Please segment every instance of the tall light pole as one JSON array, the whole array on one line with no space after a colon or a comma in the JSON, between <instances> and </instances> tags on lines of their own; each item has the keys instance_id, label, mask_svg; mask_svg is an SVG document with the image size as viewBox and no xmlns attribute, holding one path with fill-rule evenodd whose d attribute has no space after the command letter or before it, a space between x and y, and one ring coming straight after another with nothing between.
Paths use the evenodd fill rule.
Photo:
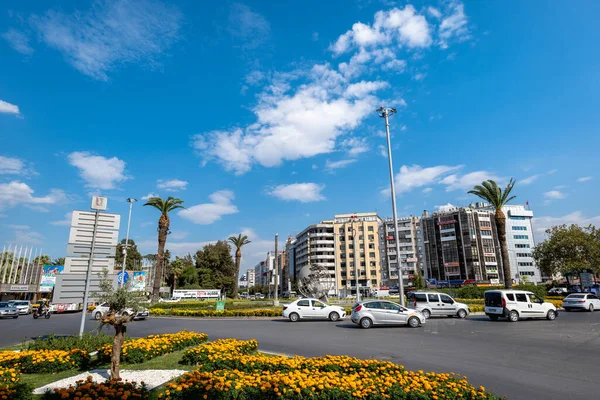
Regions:
<instances>
[{"instance_id":1,"label":"tall light pole","mask_svg":"<svg viewBox=\"0 0 600 400\"><path fill-rule=\"evenodd\" d=\"M123 262L122 271L121 288L125 283L125 274L127 257L128 247L128 241L129 237L130 225L132 210L132 206L134 202L137 202L137 199L132 198L128 198L127 201L130 204L129 209L128 221L126 237L126 242L125 247L123 251Z\"/></svg>"},{"instance_id":2,"label":"tall light pole","mask_svg":"<svg viewBox=\"0 0 600 400\"><path fill-rule=\"evenodd\" d=\"M358 246L356 234L357 234L357 229L355 228L356 216L352 216L352 222L351 226L352 230L354 257L354 266L355 276L356 294L357 302L360 302L360 298L359 275L358 265L359 261L358 254L359 249Z\"/></svg>"},{"instance_id":3,"label":"tall light pole","mask_svg":"<svg viewBox=\"0 0 600 400\"><path fill-rule=\"evenodd\" d=\"M279 276L278 272L279 267L278 256L278 233L276 233L275 238L275 258L274 263L275 275L274 302L274 306L278 306L279 304L278 297L278 293L279 287L278 282Z\"/></svg>"},{"instance_id":4,"label":"tall light pole","mask_svg":"<svg viewBox=\"0 0 600 400\"><path fill-rule=\"evenodd\" d=\"M398 282L400 303L403 307L405 304L404 300L403 277L403 272L400 263L400 251L398 229L398 223L396 201L396 197L394 181L394 173L392 159L391 145L389 123L389 116L396 113L396 108L388 108L380 107L377 111L380 117L384 118L385 122L387 143L389 168L391 192L393 212L393 216L395 237L396 257L398 272Z\"/></svg>"}]
</instances>

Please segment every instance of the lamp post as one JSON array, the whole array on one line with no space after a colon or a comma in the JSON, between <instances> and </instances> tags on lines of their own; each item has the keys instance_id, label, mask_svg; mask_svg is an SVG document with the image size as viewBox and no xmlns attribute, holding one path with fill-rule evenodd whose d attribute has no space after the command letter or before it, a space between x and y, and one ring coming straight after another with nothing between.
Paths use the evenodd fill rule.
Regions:
<instances>
[{"instance_id":1,"label":"lamp post","mask_svg":"<svg viewBox=\"0 0 600 400\"><path fill-rule=\"evenodd\" d=\"M404 300L403 277L403 272L400 263L400 252L398 232L398 224L394 178L392 159L390 134L389 123L389 116L396 113L396 108L388 108L380 107L377 111L380 117L384 118L385 122L387 143L388 157L390 180L393 214L395 238L396 256L398 272L398 282L400 303L403 307L405 304Z\"/></svg>"},{"instance_id":2,"label":"lamp post","mask_svg":"<svg viewBox=\"0 0 600 400\"><path fill-rule=\"evenodd\" d=\"M130 229L130 225L132 210L132 206L134 202L137 202L137 199L132 198L128 198L127 201L130 204L129 209L128 221L125 247L123 251L123 261L122 272L121 287L124 286L125 282L125 275L126 265L128 246L129 233Z\"/></svg>"}]
</instances>

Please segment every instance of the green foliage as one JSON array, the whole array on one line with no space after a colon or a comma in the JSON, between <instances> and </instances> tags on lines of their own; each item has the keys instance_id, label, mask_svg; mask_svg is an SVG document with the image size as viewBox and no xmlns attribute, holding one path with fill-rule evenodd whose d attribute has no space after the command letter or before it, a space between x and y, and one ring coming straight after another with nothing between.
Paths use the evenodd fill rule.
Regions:
<instances>
[{"instance_id":1,"label":"green foliage","mask_svg":"<svg viewBox=\"0 0 600 400\"><path fill-rule=\"evenodd\" d=\"M196 269L193 264L185 267L182 272L178 283L178 287L182 289L195 289L200 288L198 274Z\"/></svg>"},{"instance_id":2,"label":"green foliage","mask_svg":"<svg viewBox=\"0 0 600 400\"><path fill-rule=\"evenodd\" d=\"M169 309L195 309L214 310L216 307L216 301L181 301L179 302L157 303L152 305L152 308ZM240 310L262 308L272 306L273 302L271 301L253 301L227 300L225 306L229 310Z\"/></svg>"},{"instance_id":3,"label":"green foliage","mask_svg":"<svg viewBox=\"0 0 600 400\"><path fill-rule=\"evenodd\" d=\"M155 208L159 210L162 215L167 215L171 211L176 210L174 209L184 208L183 204L183 200L177 198L169 197L165 200L158 197L151 197L143 206L150 206Z\"/></svg>"},{"instance_id":4,"label":"green foliage","mask_svg":"<svg viewBox=\"0 0 600 400\"><path fill-rule=\"evenodd\" d=\"M423 277L419 271L418 273L414 274L414 276L412 279L413 286L417 291L426 287L426 283Z\"/></svg>"},{"instance_id":5,"label":"green foliage","mask_svg":"<svg viewBox=\"0 0 600 400\"><path fill-rule=\"evenodd\" d=\"M133 239L129 239L128 243L127 260L126 270L136 271L141 270L142 256L138 250L134 240ZM117 246L115 258L115 263L122 266L124 256L123 253L127 240L123 238Z\"/></svg>"},{"instance_id":6,"label":"green foliage","mask_svg":"<svg viewBox=\"0 0 600 400\"><path fill-rule=\"evenodd\" d=\"M217 241L216 243L206 245L202 250L198 250L194 256L196 268L198 269L199 283L200 287L206 289L225 289L228 293L232 290L235 280L234 276L236 271L234 261L231 255L231 246L225 241Z\"/></svg>"},{"instance_id":7,"label":"green foliage","mask_svg":"<svg viewBox=\"0 0 600 400\"><path fill-rule=\"evenodd\" d=\"M64 266L65 262L65 258L63 257L59 258L57 258L52 261L52 264L56 266Z\"/></svg>"},{"instance_id":8,"label":"green foliage","mask_svg":"<svg viewBox=\"0 0 600 400\"><path fill-rule=\"evenodd\" d=\"M108 273L105 268L103 278L99 284L100 291L94 294L100 303L108 303L109 308L108 314L114 314L121 313L128 309L134 310L134 313L145 308L145 304L146 300L142 292L130 291L130 287L129 283L115 289L111 280L108 280Z\"/></svg>"},{"instance_id":9,"label":"green foliage","mask_svg":"<svg viewBox=\"0 0 600 400\"><path fill-rule=\"evenodd\" d=\"M82 337L76 336L57 336L53 334L46 337L40 337L36 338L32 341L23 344L23 350L63 350L80 349L89 352L95 351L106 344L112 344L113 337L109 336L102 332L95 334L84 332Z\"/></svg>"},{"instance_id":10,"label":"green foliage","mask_svg":"<svg viewBox=\"0 0 600 400\"><path fill-rule=\"evenodd\" d=\"M493 206L497 210L501 210L501 208L517 196L509 196L515 184L515 182L512 178L504 191L499 187L495 181L491 180L483 181L481 185L477 185L471 190L468 193L479 197Z\"/></svg>"}]
</instances>

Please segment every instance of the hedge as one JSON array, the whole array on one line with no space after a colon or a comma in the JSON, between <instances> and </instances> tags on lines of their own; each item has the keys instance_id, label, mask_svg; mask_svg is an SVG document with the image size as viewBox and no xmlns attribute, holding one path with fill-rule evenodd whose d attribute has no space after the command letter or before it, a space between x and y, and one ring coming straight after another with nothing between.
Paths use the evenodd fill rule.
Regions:
<instances>
[{"instance_id":1,"label":"hedge","mask_svg":"<svg viewBox=\"0 0 600 400\"><path fill-rule=\"evenodd\" d=\"M199 317L274 317L281 316L282 312L281 309L266 309L244 310L226 310L222 311L195 309L163 309L153 308L149 310L151 314L159 316L176 316Z\"/></svg>"},{"instance_id":2,"label":"hedge","mask_svg":"<svg viewBox=\"0 0 600 400\"><path fill-rule=\"evenodd\" d=\"M504 286L493 286L487 287L469 286L458 288L427 289L423 291L434 291L448 294L454 298L467 299L483 299L485 291L492 290L504 290ZM542 285L517 285L512 287L513 290L523 290L532 292L543 299L546 297L546 287Z\"/></svg>"},{"instance_id":3,"label":"hedge","mask_svg":"<svg viewBox=\"0 0 600 400\"><path fill-rule=\"evenodd\" d=\"M180 302L157 303L152 305L152 309L184 309L188 310L195 309L214 310L216 307L216 301L182 301ZM244 309L250 309L264 307L268 307L273 305L273 301L237 301L229 300L225 302L225 308L229 310Z\"/></svg>"}]
</instances>

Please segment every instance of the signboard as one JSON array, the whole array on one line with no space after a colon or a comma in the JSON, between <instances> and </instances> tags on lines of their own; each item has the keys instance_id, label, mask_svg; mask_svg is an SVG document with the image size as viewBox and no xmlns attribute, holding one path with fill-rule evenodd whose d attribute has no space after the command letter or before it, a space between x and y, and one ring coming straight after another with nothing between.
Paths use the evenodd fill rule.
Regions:
<instances>
[{"instance_id":1,"label":"signboard","mask_svg":"<svg viewBox=\"0 0 600 400\"><path fill-rule=\"evenodd\" d=\"M390 235L386 236L386 240L394 240L394 236L388 236Z\"/></svg>"},{"instance_id":2,"label":"signboard","mask_svg":"<svg viewBox=\"0 0 600 400\"><path fill-rule=\"evenodd\" d=\"M452 220L439 220L437 223L438 226L443 225L455 224L458 221Z\"/></svg>"},{"instance_id":3,"label":"signboard","mask_svg":"<svg viewBox=\"0 0 600 400\"><path fill-rule=\"evenodd\" d=\"M95 213L87 211L73 211L71 224L72 226L93 228L95 223ZM99 213L98 218L98 228L103 229L113 229L117 230L120 226L120 220L121 216L119 214Z\"/></svg>"},{"instance_id":4,"label":"signboard","mask_svg":"<svg viewBox=\"0 0 600 400\"><path fill-rule=\"evenodd\" d=\"M67 257L65 260L64 273L73 274L87 274L89 263L89 258ZM109 274L113 272L114 269L115 259L111 258L94 258L92 268L92 273L95 277L98 273L102 274L104 269L108 270Z\"/></svg>"},{"instance_id":5,"label":"signboard","mask_svg":"<svg viewBox=\"0 0 600 400\"><path fill-rule=\"evenodd\" d=\"M225 302L223 301L217 301L216 304L216 311L224 311L225 309Z\"/></svg>"},{"instance_id":6,"label":"signboard","mask_svg":"<svg viewBox=\"0 0 600 400\"><path fill-rule=\"evenodd\" d=\"M29 286L30 285L10 285L10 291L13 292L28 292Z\"/></svg>"},{"instance_id":7,"label":"signboard","mask_svg":"<svg viewBox=\"0 0 600 400\"><path fill-rule=\"evenodd\" d=\"M130 291L144 291L146 286L146 282L147 272L145 271L135 271L137 272L133 272L133 278L131 282L130 283Z\"/></svg>"},{"instance_id":8,"label":"signboard","mask_svg":"<svg viewBox=\"0 0 600 400\"><path fill-rule=\"evenodd\" d=\"M92 199L91 207L89 208L100 211L106 210L107 206L107 198L105 197L93 196Z\"/></svg>"},{"instance_id":9,"label":"signboard","mask_svg":"<svg viewBox=\"0 0 600 400\"><path fill-rule=\"evenodd\" d=\"M64 266L44 265L43 268L43 275L40 284L40 292L44 293L48 293L52 292L52 291L55 286L56 280L56 276L64 272Z\"/></svg>"},{"instance_id":10,"label":"signboard","mask_svg":"<svg viewBox=\"0 0 600 400\"><path fill-rule=\"evenodd\" d=\"M88 258L91 251L91 244L68 244L67 249L67 255L78 256L84 258ZM107 257L114 257L116 254L116 246L100 246L96 245L94 249L94 257L100 257L104 256Z\"/></svg>"},{"instance_id":11,"label":"signboard","mask_svg":"<svg viewBox=\"0 0 600 400\"><path fill-rule=\"evenodd\" d=\"M86 228L72 227L70 231L69 238L69 243L74 244L87 244L91 245L93 236L93 228ZM96 229L96 245L103 246L116 246L118 242L118 231L112 230Z\"/></svg>"},{"instance_id":12,"label":"signboard","mask_svg":"<svg viewBox=\"0 0 600 400\"><path fill-rule=\"evenodd\" d=\"M83 303L83 299L85 286L86 276L85 274L70 274L65 273L57 275L55 288L53 294L52 303ZM100 291L99 284L102 278L93 275L90 281L90 295L87 301L92 302L98 299L93 295ZM112 282L114 288L117 288L117 274L109 274L107 278Z\"/></svg>"},{"instance_id":13,"label":"signboard","mask_svg":"<svg viewBox=\"0 0 600 400\"><path fill-rule=\"evenodd\" d=\"M419 260L416 258L408 258L407 257L406 262L416 262Z\"/></svg>"},{"instance_id":14,"label":"signboard","mask_svg":"<svg viewBox=\"0 0 600 400\"><path fill-rule=\"evenodd\" d=\"M456 267L460 266L459 262L447 262L449 263L444 263L444 266L447 267Z\"/></svg>"},{"instance_id":15,"label":"signboard","mask_svg":"<svg viewBox=\"0 0 600 400\"><path fill-rule=\"evenodd\" d=\"M118 282L120 285L124 283L127 283L129 279L129 274L126 270L124 274L123 273L124 272L120 272L117 274L118 278ZM123 276L124 275L124 278Z\"/></svg>"},{"instance_id":16,"label":"signboard","mask_svg":"<svg viewBox=\"0 0 600 400\"><path fill-rule=\"evenodd\" d=\"M206 289L202 290L202 289L198 290L173 290L173 298L220 298L220 289Z\"/></svg>"}]
</instances>

